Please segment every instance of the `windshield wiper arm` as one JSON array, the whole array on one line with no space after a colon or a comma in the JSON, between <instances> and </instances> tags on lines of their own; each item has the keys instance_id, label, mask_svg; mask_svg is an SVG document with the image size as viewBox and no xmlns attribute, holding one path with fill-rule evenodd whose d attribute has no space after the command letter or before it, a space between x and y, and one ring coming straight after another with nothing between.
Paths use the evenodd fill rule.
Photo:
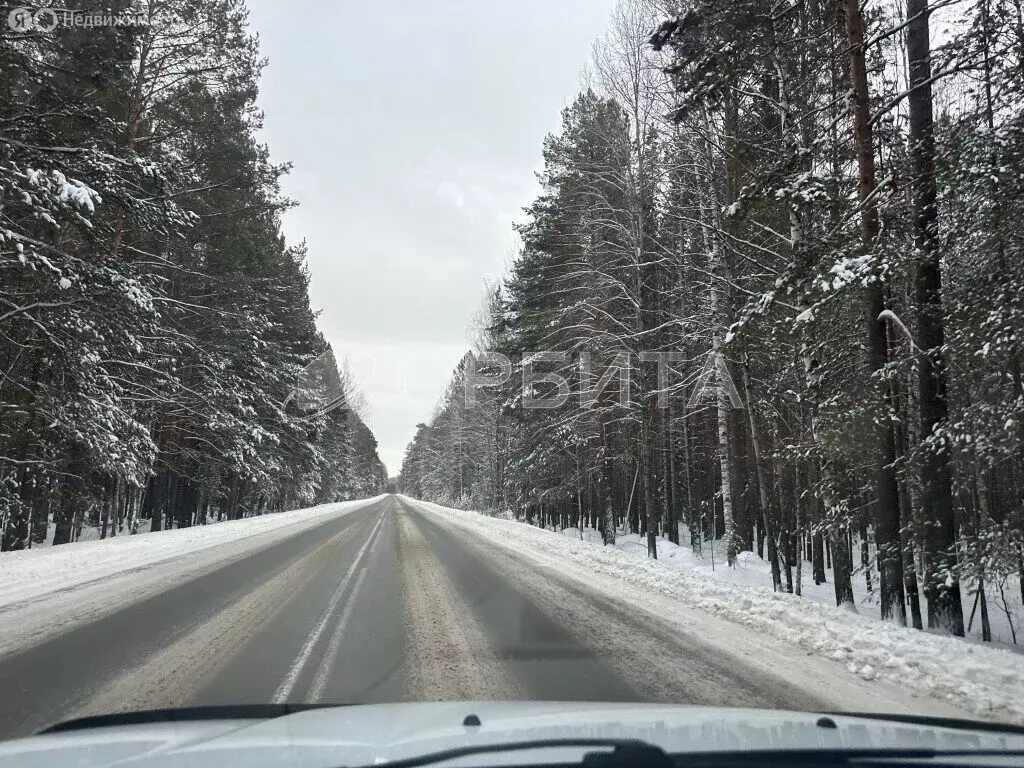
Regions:
<instances>
[{"instance_id":1,"label":"windshield wiper arm","mask_svg":"<svg viewBox=\"0 0 1024 768\"><path fill-rule=\"evenodd\" d=\"M417 768L464 757L486 754L544 749L597 747L612 748L611 751L585 754L580 764L585 768L627 768L633 766L642 766L646 768L668 768L672 761L661 748L638 739L582 738L529 740L516 742L476 745L453 748L405 759L381 763L364 768Z\"/></svg>"},{"instance_id":2,"label":"windshield wiper arm","mask_svg":"<svg viewBox=\"0 0 1024 768\"><path fill-rule=\"evenodd\" d=\"M849 768L853 766L892 766L914 761L964 757L1024 757L1024 751L991 749L895 748L833 748L715 751L675 754L671 756L659 747L640 740L620 739L580 739L566 738L468 746L435 752L411 758L381 763L363 768L419 768L475 755L542 749L584 747L611 747L612 751L588 752L578 764L581 768L666 768L681 765L691 768L738 768L744 766L831 766L835 768Z\"/></svg>"},{"instance_id":3,"label":"windshield wiper arm","mask_svg":"<svg viewBox=\"0 0 1024 768\"><path fill-rule=\"evenodd\" d=\"M264 720L308 710L341 705L315 704L247 704L202 706L135 711L89 716L60 722L43 729L39 734L45 734L101 727L111 727L158 723L224 720Z\"/></svg>"},{"instance_id":4,"label":"windshield wiper arm","mask_svg":"<svg viewBox=\"0 0 1024 768\"><path fill-rule=\"evenodd\" d=\"M837 717L878 720L960 730L967 730L1024 734L1024 726L1008 723L960 718L956 718L906 714L902 713L832 711L823 714Z\"/></svg>"},{"instance_id":5,"label":"windshield wiper arm","mask_svg":"<svg viewBox=\"0 0 1024 768\"><path fill-rule=\"evenodd\" d=\"M773 766L804 766L846 768L853 766L891 766L917 762L966 757L972 758L987 757L1024 757L1023 750L984 749L908 748L840 748L822 747L806 749L765 749L716 752L712 751L674 754L675 765L683 765L689 768L735 768Z\"/></svg>"}]
</instances>

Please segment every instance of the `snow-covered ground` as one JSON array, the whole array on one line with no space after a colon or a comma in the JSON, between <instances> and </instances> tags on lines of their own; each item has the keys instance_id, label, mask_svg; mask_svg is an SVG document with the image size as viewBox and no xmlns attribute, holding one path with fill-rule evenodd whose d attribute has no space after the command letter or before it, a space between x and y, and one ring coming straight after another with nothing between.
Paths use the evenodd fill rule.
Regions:
<instances>
[{"instance_id":1,"label":"snow-covered ground","mask_svg":"<svg viewBox=\"0 0 1024 768\"><path fill-rule=\"evenodd\" d=\"M658 538L658 559L672 568L732 585L765 588L771 585L770 564L753 552L740 552L736 567L726 567L724 540L704 541L701 555L695 555L691 547L676 545L666 539ZM987 590L988 607L994 643L1015 652L1024 654L1024 615L1024 608L1021 604L1019 586L1014 579L1000 592L997 585L989 584ZM869 591L865 570L859 567L852 578L857 613L879 620L880 610L877 593L878 577L877 569L873 567L870 576L874 589ZM835 605L833 568L825 567L825 583L815 584L812 578L811 564L804 560L800 577L801 595L806 599L829 606ZM646 539L636 534L622 534L617 534L616 547L636 557L647 559ZM569 527L559 531L562 535L598 544L602 541L599 531ZM964 583L965 621L969 619L975 596L974 583ZM980 641L982 636L980 609L976 610L967 636ZM685 526L680 527L680 542L690 542L689 532ZM854 540L854 557L859 562L859 540ZM923 595L923 586L919 585L922 613L926 610ZM794 582L798 576L794 568ZM870 554L875 555L872 544Z\"/></svg>"},{"instance_id":2,"label":"snow-covered ground","mask_svg":"<svg viewBox=\"0 0 1024 768\"><path fill-rule=\"evenodd\" d=\"M101 526L83 525L77 538L74 538L72 543L76 543L101 540ZM33 543L30 548L34 549L52 546L56 530L56 526L52 521L48 521L47 530L45 540L40 543ZM114 537L108 534L108 538L115 538L118 536L127 536L132 535L126 531L120 531ZM208 524L219 524L215 517L208 520ZM149 522L143 519L141 522L144 528L148 528ZM147 530L144 530L140 528L139 535L151 533ZM201 523L196 523L197 527ZM173 528L165 530L173 530Z\"/></svg>"},{"instance_id":3,"label":"snow-covered ground","mask_svg":"<svg viewBox=\"0 0 1024 768\"><path fill-rule=\"evenodd\" d=\"M377 497L194 527L85 541L4 553L0 558L0 654L10 653L81 622L93 619L216 566L245 555L345 512L356 510L383 498Z\"/></svg>"},{"instance_id":4,"label":"snow-covered ground","mask_svg":"<svg viewBox=\"0 0 1024 768\"><path fill-rule=\"evenodd\" d=\"M682 612L694 608L748 628L779 643L798 648L810 656L830 660L861 680L893 684L911 693L935 698L981 716L1024 724L1024 655L968 640L936 635L882 622L865 610L858 613L837 609L822 592L832 584L819 586L818 599L773 592L762 568L768 567L752 553L745 554L738 569L727 569L718 559L713 572L709 561L694 558L691 551L661 541L658 561L647 558L646 549L636 537L624 537L618 547L604 547L585 531L581 539L579 530L556 533L521 523L415 501L415 505L446 517L506 547L552 555L559 561L642 588L653 595L670 597ZM637 610L649 610L649 606L637 602ZM636 600L635 589L623 592ZM715 638L728 645L729 637Z\"/></svg>"}]
</instances>

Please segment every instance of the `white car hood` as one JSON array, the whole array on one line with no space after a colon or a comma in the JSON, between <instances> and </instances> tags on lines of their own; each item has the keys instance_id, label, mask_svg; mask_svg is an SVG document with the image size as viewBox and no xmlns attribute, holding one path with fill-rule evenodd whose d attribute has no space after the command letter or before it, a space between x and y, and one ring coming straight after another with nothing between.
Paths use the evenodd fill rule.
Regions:
<instances>
[{"instance_id":1,"label":"white car hood","mask_svg":"<svg viewBox=\"0 0 1024 768\"><path fill-rule=\"evenodd\" d=\"M912 748L1024 750L1024 733L966 730L858 718L778 711L655 705L551 703L447 702L352 706L307 710L268 720L218 720L114 726L64 731L0 743L0 768L50 768L54 766L142 768L263 768L324 768L371 765L461 746L560 738L637 738L672 752L837 748ZM586 749L488 754L444 765L514 765L555 759L578 760ZM464 718L472 713L479 717L481 726L463 726Z\"/></svg>"}]
</instances>

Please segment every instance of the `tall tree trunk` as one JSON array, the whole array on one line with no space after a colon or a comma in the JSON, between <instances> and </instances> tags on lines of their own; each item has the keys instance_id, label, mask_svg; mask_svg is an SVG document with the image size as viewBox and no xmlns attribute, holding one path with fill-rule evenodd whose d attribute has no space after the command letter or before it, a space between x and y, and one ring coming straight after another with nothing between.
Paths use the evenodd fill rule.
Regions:
<instances>
[{"instance_id":1,"label":"tall tree trunk","mask_svg":"<svg viewBox=\"0 0 1024 768\"><path fill-rule=\"evenodd\" d=\"M679 528L680 518L679 509L678 486L676 479L676 454L674 442L674 411L670 402L666 416L667 416L665 424L666 478L666 495L669 514L666 523L669 541L679 546Z\"/></svg>"},{"instance_id":2,"label":"tall tree trunk","mask_svg":"<svg viewBox=\"0 0 1024 768\"><path fill-rule=\"evenodd\" d=\"M33 495L31 544L42 544L47 542L49 517L52 502L56 495L54 491L56 485L52 477L45 475L36 475L34 480Z\"/></svg>"},{"instance_id":3,"label":"tall tree trunk","mask_svg":"<svg viewBox=\"0 0 1024 768\"><path fill-rule=\"evenodd\" d=\"M166 491L169 477L166 471L162 471L151 480L147 501L150 507L151 524L150 528L151 532L157 532L162 530L163 516L163 510L167 494Z\"/></svg>"},{"instance_id":4,"label":"tall tree trunk","mask_svg":"<svg viewBox=\"0 0 1024 768\"><path fill-rule=\"evenodd\" d=\"M614 501L615 476L614 461L611 454L608 438L608 427L603 422L598 430L601 437L605 480L603 487L599 487L602 519L602 535L604 545L614 545L616 541L615 508Z\"/></svg>"},{"instance_id":5,"label":"tall tree trunk","mask_svg":"<svg viewBox=\"0 0 1024 768\"><path fill-rule=\"evenodd\" d=\"M832 558L834 569L834 581L836 600L838 606L856 611L851 579L852 571L852 558L847 531L841 530L835 532L831 538Z\"/></svg>"},{"instance_id":6,"label":"tall tree trunk","mask_svg":"<svg viewBox=\"0 0 1024 768\"><path fill-rule=\"evenodd\" d=\"M737 557L736 535L733 514L731 457L729 447L728 400L720 373L716 389L716 401L718 436L718 456L721 475L721 486L723 521L723 537L726 547L727 564L735 567ZM714 346L715 357L719 359L720 340L716 332Z\"/></svg>"},{"instance_id":7,"label":"tall tree trunk","mask_svg":"<svg viewBox=\"0 0 1024 768\"><path fill-rule=\"evenodd\" d=\"M70 449L70 457L67 467L67 474L64 479L61 487L59 504L54 517L54 532L53 545L71 543L77 510L85 503L83 478L86 471L84 452L81 447L73 443Z\"/></svg>"},{"instance_id":8,"label":"tall tree trunk","mask_svg":"<svg viewBox=\"0 0 1024 768\"><path fill-rule=\"evenodd\" d=\"M793 559L791 555L792 527L792 515L785 511L787 507L786 498L786 486L785 477L780 460L776 457L775 464L775 473L777 481L778 504L780 529L778 541L782 559L783 573L785 577L786 591L790 593L794 592L795 587L793 575Z\"/></svg>"},{"instance_id":9,"label":"tall tree trunk","mask_svg":"<svg viewBox=\"0 0 1024 768\"><path fill-rule=\"evenodd\" d=\"M826 577L824 559L824 547L823 536L820 527L820 522L816 520L814 524L814 529L811 535L812 567L812 574L815 585L821 584L826 582ZM816 503L813 507L817 508Z\"/></svg>"},{"instance_id":10,"label":"tall tree trunk","mask_svg":"<svg viewBox=\"0 0 1024 768\"><path fill-rule=\"evenodd\" d=\"M795 526L793 551L795 556L795 584L794 593L798 596L802 595L803 548L800 542L800 536L803 529L803 516L801 515L802 505L800 498L800 490L799 463L794 461L793 468L793 505L795 517Z\"/></svg>"},{"instance_id":11,"label":"tall tree trunk","mask_svg":"<svg viewBox=\"0 0 1024 768\"><path fill-rule=\"evenodd\" d=\"M698 556L702 554L702 537L699 516L695 507L693 490L692 463L693 459L690 442L690 418L684 418L682 426L683 430L683 447L684 477L686 485L687 523L689 529L691 550Z\"/></svg>"},{"instance_id":12,"label":"tall tree trunk","mask_svg":"<svg viewBox=\"0 0 1024 768\"><path fill-rule=\"evenodd\" d=\"M896 458L893 425L888 409L890 399L883 393L888 389L883 377L880 415L880 423L875 427L873 459L875 498L875 527L878 563L880 575L880 606L882 619L906 625L903 588L902 563L899 542L899 498L894 466ZM861 206L861 232L862 246L867 252L872 248L879 231L878 209L874 199L876 188L876 175L869 109L869 95L865 56L861 7L858 0L843 0L849 44L855 143L858 173L858 196ZM888 345L886 321L882 316L884 308L884 284L878 269L866 290L865 303L868 367L873 376L878 377L888 363Z\"/></svg>"},{"instance_id":13,"label":"tall tree trunk","mask_svg":"<svg viewBox=\"0 0 1024 768\"><path fill-rule=\"evenodd\" d=\"M918 585L917 572L914 560L914 550L912 533L913 527L912 515L913 511L910 496L904 484L900 485L901 502L901 549L903 561L905 592L911 615L911 625L917 630L923 628Z\"/></svg>"},{"instance_id":14,"label":"tall tree trunk","mask_svg":"<svg viewBox=\"0 0 1024 768\"><path fill-rule=\"evenodd\" d=\"M932 97L928 0L907 0L908 23L906 37L910 90L908 98L910 152L912 161L912 207L916 271L915 289L918 314L918 347L923 351L919 363L918 388L921 438L925 443L921 465L922 509L925 516L925 556L928 560L925 593L928 604L928 627L964 636L963 612L955 549L957 534L949 460L950 447L944 443L941 431L947 419L948 411L944 354L944 324L942 304Z\"/></svg>"},{"instance_id":15,"label":"tall tree trunk","mask_svg":"<svg viewBox=\"0 0 1024 768\"><path fill-rule=\"evenodd\" d=\"M649 400L650 396L646 392L643 397L648 401L643 408L642 419L641 439L642 443L641 452L643 487L644 524L646 533L648 556L657 560L657 540L658 526L655 495L655 467L652 432L657 433L651 423L655 418L654 410L650 405Z\"/></svg>"},{"instance_id":16,"label":"tall tree trunk","mask_svg":"<svg viewBox=\"0 0 1024 768\"><path fill-rule=\"evenodd\" d=\"M723 533L728 565L734 567L737 557L737 541L733 512L732 467L729 440L729 401L725 378L728 374L722 350L726 325L725 304L725 267L720 238L718 182L714 175L715 159L709 142L705 138L704 145L706 168L707 199L700 200L701 218L701 230L706 250L709 254L710 312L712 327L712 361L715 373L715 394L718 436L718 459L723 518ZM712 122L705 114L705 126L711 131ZM731 181L731 164L727 169L727 186ZM731 114L733 104L727 105L726 113ZM732 123L728 115L725 122Z\"/></svg>"},{"instance_id":17,"label":"tall tree trunk","mask_svg":"<svg viewBox=\"0 0 1024 768\"><path fill-rule=\"evenodd\" d=\"M870 566L871 562L870 557L868 528L865 520L862 524L859 532L861 555L861 564L864 570L866 590L869 595L874 592Z\"/></svg>"},{"instance_id":18,"label":"tall tree trunk","mask_svg":"<svg viewBox=\"0 0 1024 768\"><path fill-rule=\"evenodd\" d=\"M761 435L754 410L750 384L749 363L746 353L744 353L743 366L743 374L744 392L755 461L760 505L762 513L762 525L767 542L768 558L770 565L774 591L781 591L781 576L775 539L775 527L771 507L772 503L766 466L763 457L763 448L761 444Z\"/></svg>"},{"instance_id":19,"label":"tall tree trunk","mask_svg":"<svg viewBox=\"0 0 1024 768\"><path fill-rule=\"evenodd\" d=\"M101 499L101 515L100 524L101 528L100 539L106 539L110 522L110 513L113 500L113 496L110 477L104 479L103 484L103 495Z\"/></svg>"}]
</instances>

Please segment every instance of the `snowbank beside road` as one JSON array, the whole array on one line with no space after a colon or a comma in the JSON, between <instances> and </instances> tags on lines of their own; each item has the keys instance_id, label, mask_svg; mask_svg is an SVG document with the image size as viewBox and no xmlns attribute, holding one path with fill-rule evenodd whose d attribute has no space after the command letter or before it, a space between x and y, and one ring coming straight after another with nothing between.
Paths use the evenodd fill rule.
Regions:
<instances>
[{"instance_id":1,"label":"snowbank beside road","mask_svg":"<svg viewBox=\"0 0 1024 768\"><path fill-rule=\"evenodd\" d=\"M726 567L725 540L705 541L702 554L698 555L688 546L676 545L663 537L657 540L659 561L675 569L705 578L739 587L767 588L771 583L770 564L754 553L749 551L739 553L736 567ZM987 584L990 623L994 644L987 647L1003 646L1017 652L1024 650L1015 644L1024 623L1024 609L1015 583L1010 584L1008 589L1000 590L997 582ZM811 562L804 560L802 574L794 572L794 580L800 579L802 599L817 602L829 607L835 606L834 571L829 565L825 567L825 583L815 584L812 577ZM863 565L855 571L851 583L858 613L876 619L880 619L880 607L877 594L868 590ZM646 537L619 533L616 538L615 547L641 559L647 559ZM598 531L588 528L581 531L571 527L559 530L562 535L600 544L603 539ZM970 619L970 610L974 601L976 582L967 579L963 583L966 619ZM982 623L975 604L974 624L968 621L967 634L980 642L982 637ZM868 576L872 585L877 589L878 579L877 568L873 562ZM689 529L680 525L680 541L690 541ZM860 542L855 536L854 551L859 551ZM923 594L923 582L919 580L919 592ZM875 551L872 543L870 556L874 559Z\"/></svg>"},{"instance_id":2,"label":"snowbank beside road","mask_svg":"<svg viewBox=\"0 0 1024 768\"><path fill-rule=\"evenodd\" d=\"M212 524L136 535L123 534L102 540L82 541L56 547L44 547L0 554L0 610L13 603L107 578L181 556L273 531L296 533L303 527L313 525L346 510L364 506L378 499L339 503Z\"/></svg>"},{"instance_id":3,"label":"snowbank beside road","mask_svg":"<svg viewBox=\"0 0 1024 768\"><path fill-rule=\"evenodd\" d=\"M363 508L383 498L383 496L201 526L135 535L121 535L111 538L0 554L0 655L14 653L88 621L94 620L187 580L343 514Z\"/></svg>"},{"instance_id":4,"label":"snowbank beside road","mask_svg":"<svg viewBox=\"0 0 1024 768\"><path fill-rule=\"evenodd\" d=\"M916 693L931 696L982 716L1024 724L1024 656L975 643L900 627L763 587L721 582L622 550L547 531L522 523L494 518L409 499L415 505L458 522L503 545L523 551L539 551L600 574L607 575L747 627L759 633L842 665L848 673L866 681L885 680Z\"/></svg>"}]
</instances>

